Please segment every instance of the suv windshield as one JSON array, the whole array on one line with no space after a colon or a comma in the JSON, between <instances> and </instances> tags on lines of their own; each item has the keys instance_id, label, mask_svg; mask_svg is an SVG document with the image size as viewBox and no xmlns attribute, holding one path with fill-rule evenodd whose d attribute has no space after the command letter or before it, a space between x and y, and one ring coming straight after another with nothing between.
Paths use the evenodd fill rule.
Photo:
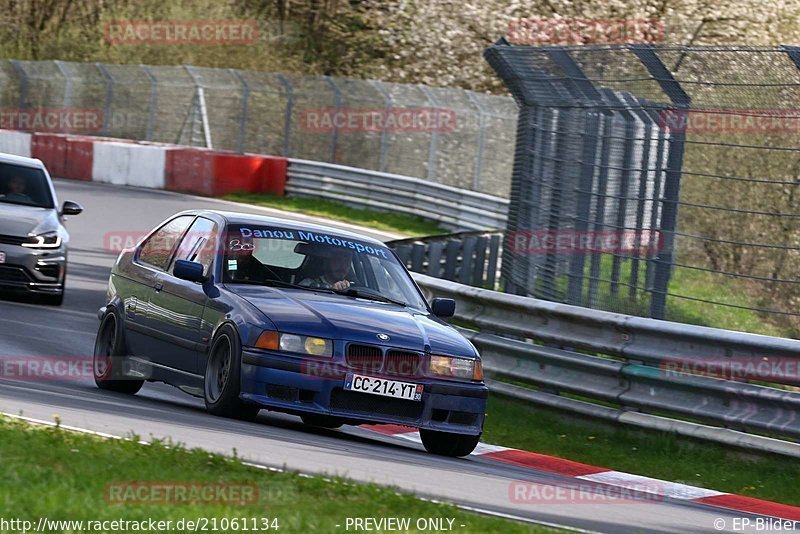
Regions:
<instances>
[{"instance_id":1,"label":"suv windshield","mask_svg":"<svg viewBox=\"0 0 800 534\"><path fill-rule=\"evenodd\" d=\"M0 202L53 209L54 205L48 180L45 174L41 169L8 163L0 163Z\"/></svg>"},{"instance_id":2,"label":"suv windshield","mask_svg":"<svg viewBox=\"0 0 800 534\"><path fill-rule=\"evenodd\" d=\"M233 226L226 233L226 249L223 267L225 282L292 287L298 289L332 291L348 296L408 306L425 311L427 306L405 270L387 247L332 234L275 227Z\"/></svg>"}]
</instances>

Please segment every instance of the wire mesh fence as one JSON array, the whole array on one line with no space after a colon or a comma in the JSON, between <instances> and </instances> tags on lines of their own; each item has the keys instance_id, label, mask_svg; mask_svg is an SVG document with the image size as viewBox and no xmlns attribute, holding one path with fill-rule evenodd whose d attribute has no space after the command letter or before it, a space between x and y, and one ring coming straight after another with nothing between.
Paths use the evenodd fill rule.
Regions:
<instances>
[{"instance_id":1,"label":"wire mesh fence","mask_svg":"<svg viewBox=\"0 0 800 534\"><path fill-rule=\"evenodd\" d=\"M427 179L434 182L501 196L508 196L512 164L517 108L512 98L453 89L372 81L180 66L117 65L42 61L0 60L0 104L3 108L1 128L34 129L19 123L36 110L95 110L101 119L85 128L70 128L70 124L46 125L48 131L68 131L114 137L203 146L328 162Z\"/></svg>"},{"instance_id":2,"label":"wire mesh fence","mask_svg":"<svg viewBox=\"0 0 800 534\"><path fill-rule=\"evenodd\" d=\"M764 330L741 311L755 311L756 322L766 319L786 332L800 333L800 210L797 205L800 182L800 48L784 47L766 49L636 45L565 47L526 47L500 42L486 50L486 58L503 79L521 107L503 271L506 290L574 304L702 324L714 313L736 329Z\"/></svg>"}]
</instances>

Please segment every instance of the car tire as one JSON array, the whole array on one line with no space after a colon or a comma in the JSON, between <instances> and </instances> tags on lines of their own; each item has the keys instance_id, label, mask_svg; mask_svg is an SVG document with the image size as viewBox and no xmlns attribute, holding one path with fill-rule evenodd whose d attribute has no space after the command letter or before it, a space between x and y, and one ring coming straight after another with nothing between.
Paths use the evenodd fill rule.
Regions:
<instances>
[{"instance_id":1,"label":"car tire","mask_svg":"<svg viewBox=\"0 0 800 534\"><path fill-rule=\"evenodd\" d=\"M122 378L122 364L125 354L123 339L119 319L114 311L110 311L103 317L97 334L93 356L93 374L96 385L101 389L130 394L136 394L144 384L144 380Z\"/></svg>"},{"instance_id":2,"label":"car tire","mask_svg":"<svg viewBox=\"0 0 800 534\"><path fill-rule=\"evenodd\" d=\"M303 423L307 425L312 426L329 429L336 429L341 427L344 423L340 420L334 417L315 414L307 414L301 416Z\"/></svg>"},{"instance_id":3,"label":"car tire","mask_svg":"<svg viewBox=\"0 0 800 534\"><path fill-rule=\"evenodd\" d=\"M254 420L260 410L259 406L243 403L240 398L241 362L241 346L237 332L230 325L223 325L215 337L207 361L203 387L206 410L210 413L218 416L248 420Z\"/></svg>"},{"instance_id":4,"label":"car tire","mask_svg":"<svg viewBox=\"0 0 800 534\"><path fill-rule=\"evenodd\" d=\"M479 442L480 435L475 436L451 433L426 429L420 429L420 435L422 443L426 450L430 453L443 456L456 457L461 457L466 456L473 452Z\"/></svg>"}]
</instances>

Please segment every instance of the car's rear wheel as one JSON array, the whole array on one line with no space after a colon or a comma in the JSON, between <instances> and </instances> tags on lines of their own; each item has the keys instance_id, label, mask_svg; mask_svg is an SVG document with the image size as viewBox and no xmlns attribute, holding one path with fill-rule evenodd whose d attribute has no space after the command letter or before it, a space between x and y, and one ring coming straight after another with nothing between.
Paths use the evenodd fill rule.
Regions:
<instances>
[{"instance_id":1,"label":"car's rear wheel","mask_svg":"<svg viewBox=\"0 0 800 534\"><path fill-rule=\"evenodd\" d=\"M420 429L420 435L422 443L426 450L431 453L444 456L457 457L461 457L466 456L473 452L479 442L480 435L474 436L451 433L426 429Z\"/></svg>"},{"instance_id":2,"label":"car's rear wheel","mask_svg":"<svg viewBox=\"0 0 800 534\"><path fill-rule=\"evenodd\" d=\"M240 398L241 348L238 335L231 326L223 325L214 340L207 362L204 380L204 394L206 409L210 414L226 417L250 420L254 419L260 410L257 406L243 403Z\"/></svg>"},{"instance_id":3,"label":"car's rear wheel","mask_svg":"<svg viewBox=\"0 0 800 534\"><path fill-rule=\"evenodd\" d=\"M128 394L135 394L142 388L144 380L128 379L123 376L122 361L125 356L124 345L120 325L116 314L112 311L104 316L97 334L93 356L93 371L95 383L99 388Z\"/></svg>"},{"instance_id":4,"label":"car's rear wheel","mask_svg":"<svg viewBox=\"0 0 800 534\"><path fill-rule=\"evenodd\" d=\"M335 417L315 414L307 414L301 416L303 423L307 425L330 429L335 429L341 427L344 423Z\"/></svg>"}]
</instances>

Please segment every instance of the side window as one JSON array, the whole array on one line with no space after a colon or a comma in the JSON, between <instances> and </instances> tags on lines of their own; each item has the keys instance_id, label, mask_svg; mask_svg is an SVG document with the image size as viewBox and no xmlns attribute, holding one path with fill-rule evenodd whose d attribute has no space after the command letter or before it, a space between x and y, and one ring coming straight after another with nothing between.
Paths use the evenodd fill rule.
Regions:
<instances>
[{"instance_id":1,"label":"side window","mask_svg":"<svg viewBox=\"0 0 800 534\"><path fill-rule=\"evenodd\" d=\"M198 262L204 266L204 274L208 275L216 253L216 241L217 225L213 221L203 218L197 218L184 237L175 256L175 260L180 259ZM172 266L174 269L174 260Z\"/></svg>"},{"instance_id":2,"label":"side window","mask_svg":"<svg viewBox=\"0 0 800 534\"><path fill-rule=\"evenodd\" d=\"M161 269L166 269L173 251L177 245L179 240L186 229L194 218L193 214L192 216L180 216L168 222L152 235L142 244L138 259L140 262L148 264Z\"/></svg>"}]
</instances>

